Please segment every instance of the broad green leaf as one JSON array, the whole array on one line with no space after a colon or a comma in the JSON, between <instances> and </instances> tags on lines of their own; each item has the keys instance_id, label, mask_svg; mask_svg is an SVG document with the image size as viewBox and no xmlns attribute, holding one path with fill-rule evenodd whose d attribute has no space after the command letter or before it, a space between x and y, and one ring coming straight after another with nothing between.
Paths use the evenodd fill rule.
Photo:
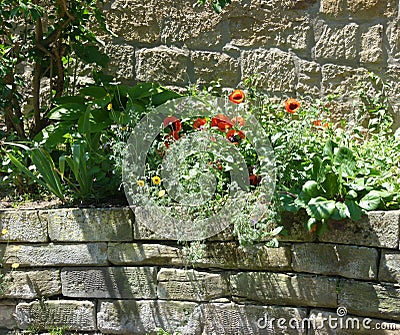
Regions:
<instances>
[{"instance_id":1,"label":"broad green leaf","mask_svg":"<svg viewBox=\"0 0 400 335\"><path fill-rule=\"evenodd\" d=\"M61 105L54 108L50 111L48 117L50 120L65 121L73 121L78 120L81 115L86 111L86 107L84 104L76 103L68 103Z\"/></svg>"},{"instance_id":2,"label":"broad green leaf","mask_svg":"<svg viewBox=\"0 0 400 335\"><path fill-rule=\"evenodd\" d=\"M163 92L153 95L151 98L152 105L157 106L158 106L170 100L175 99L181 97L181 95L175 92L167 90L163 91Z\"/></svg>"},{"instance_id":3,"label":"broad green leaf","mask_svg":"<svg viewBox=\"0 0 400 335\"><path fill-rule=\"evenodd\" d=\"M350 217L351 219L356 221L360 219L362 214L362 211L359 205L357 205L355 201L351 200L346 200L345 203L347 207L350 214Z\"/></svg>"},{"instance_id":4,"label":"broad green leaf","mask_svg":"<svg viewBox=\"0 0 400 335\"><path fill-rule=\"evenodd\" d=\"M313 180L309 180L303 185L302 190L304 192L308 195L310 196L310 198L318 196L319 192L320 193L317 182L316 182Z\"/></svg>"},{"instance_id":5,"label":"broad green leaf","mask_svg":"<svg viewBox=\"0 0 400 335\"><path fill-rule=\"evenodd\" d=\"M90 119L91 113L89 109L79 118L78 123L78 131L82 134L88 134L90 131Z\"/></svg>"},{"instance_id":6,"label":"broad green leaf","mask_svg":"<svg viewBox=\"0 0 400 335\"><path fill-rule=\"evenodd\" d=\"M107 92L104 87L98 86L91 86L80 89L80 93L81 95L88 96L92 97L96 99L100 99L106 97L107 93Z\"/></svg>"},{"instance_id":7,"label":"broad green leaf","mask_svg":"<svg viewBox=\"0 0 400 335\"><path fill-rule=\"evenodd\" d=\"M306 208L306 210L309 216L313 217L317 220L320 221L320 220L329 218L333 213L335 209L335 201L331 200L327 200L326 198L322 197L318 197L316 198L312 198L309 202Z\"/></svg>"},{"instance_id":8,"label":"broad green leaf","mask_svg":"<svg viewBox=\"0 0 400 335\"><path fill-rule=\"evenodd\" d=\"M340 147L334 158L334 164L339 167L341 167L342 175L345 177L353 176L354 174L354 170L356 165L356 161L352 151L348 148L344 147Z\"/></svg>"},{"instance_id":9,"label":"broad green leaf","mask_svg":"<svg viewBox=\"0 0 400 335\"><path fill-rule=\"evenodd\" d=\"M73 48L77 56L84 61L88 63L94 63L104 68L108 65L110 59L107 55L100 51L98 46L94 45L86 44L79 44L75 43L74 45L73 43Z\"/></svg>"},{"instance_id":10,"label":"broad green leaf","mask_svg":"<svg viewBox=\"0 0 400 335\"><path fill-rule=\"evenodd\" d=\"M334 150L337 146L338 145L331 140L328 140L325 145L323 151L324 156L329 156L327 157L333 158L334 152Z\"/></svg>"},{"instance_id":11,"label":"broad green leaf","mask_svg":"<svg viewBox=\"0 0 400 335\"><path fill-rule=\"evenodd\" d=\"M372 190L367 194L360 200L359 205L360 207L368 211L374 210L378 208L381 202L381 196L379 191Z\"/></svg>"},{"instance_id":12,"label":"broad green leaf","mask_svg":"<svg viewBox=\"0 0 400 335\"><path fill-rule=\"evenodd\" d=\"M335 194L339 193L339 176L334 173L328 173L323 184L324 190L325 188L327 198L332 198L336 195Z\"/></svg>"},{"instance_id":13,"label":"broad green leaf","mask_svg":"<svg viewBox=\"0 0 400 335\"><path fill-rule=\"evenodd\" d=\"M86 101L84 97L80 96L62 96L64 97L60 97L54 98L54 100L55 104L60 105L72 103L85 104Z\"/></svg>"},{"instance_id":14,"label":"broad green leaf","mask_svg":"<svg viewBox=\"0 0 400 335\"><path fill-rule=\"evenodd\" d=\"M336 202L335 207L335 209L332 215L332 218L336 220L341 220L346 218L350 218L350 213L345 203L340 202Z\"/></svg>"}]
</instances>

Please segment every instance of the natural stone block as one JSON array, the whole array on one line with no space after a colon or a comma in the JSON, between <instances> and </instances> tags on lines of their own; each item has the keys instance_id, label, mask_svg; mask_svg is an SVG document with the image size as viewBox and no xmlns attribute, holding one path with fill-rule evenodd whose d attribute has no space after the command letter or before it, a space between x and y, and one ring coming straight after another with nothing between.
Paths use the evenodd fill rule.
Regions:
<instances>
[{"instance_id":1,"label":"natural stone block","mask_svg":"<svg viewBox=\"0 0 400 335\"><path fill-rule=\"evenodd\" d=\"M400 283L400 252L391 251L387 250L382 250L380 263L379 274L379 281L383 281L390 282Z\"/></svg>"},{"instance_id":2,"label":"natural stone block","mask_svg":"<svg viewBox=\"0 0 400 335\"><path fill-rule=\"evenodd\" d=\"M108 258L111 263L117 265L170 265L181 266L185 264L185 263L182 257L182 252L181 248L166 245L158 244L127 243L126 243L110 243L108 249Z\"/></svg>"},{"instance_id":3,"label":"natural stone block","mask_svg":"<svg viewBox=\"0 0 400 335\"><path fill-rule=\"evenodd\" d=\"M86 301L60 300L52 301L24 303L19 303L16 308L16 315L18 327L22 329L28 329L30 326L42 330L57 327L62 327L67 326L69 330L92 331L96 330L96 321L95 306L92 302Z\"/></svg>"},{"instance_id":4,"label":"natural stone block","mask_svg":"<svg viewBox=\"0 0 400 335\"><path fill-rule=\"evenodd\" d=\"M136 52L136 78L140 81L151 81L164 84L173 83L176 85L182 85L187 84L188 80L187 68L188 58L188 52L177 48L170 48L163 46L150 49L141 49Z\"/></svg>"},{"instance_id":5,"label":"natural stone block","mask_svg":"<svg viewBox=\"0 0 400 335\"><path fill-rule=\"evenodd\" d=\"M338 304L347 308L349 313L361 316L368 316L394 320L400 320L400 286L393 284L380 284L374 283L342 280L338 288Z\"/></svg>"},{"instance_id":6,"label":"natural stone block","mask_svg":"<svg viewBox=\"0 0 400 335\"><path fill-rule=\"evenodd\" d=\"M49 211L49 236L52 241L74 242L77 241L129 241L133 239L132 226L132 218L130 208L110 208L108 209L59 209Z\"/></svg>"},{"instance_id":7,"label":"natural stone block","mask_svg":"<svg viewBox=\"0 0 400 335\"><path fill-rule=\"evenodd\" d=\"M2 260L3 265L11 266L14 263L18 263L21 267L36 266L57 266L86 265L107 265L107 247L106 243L88 243L86 244L59 244L37 245L19 245L17 248L13 245L8 245Z\"/></svg>"},{"instance_id":8,"label":"natural stone block","mask_svg":"<svg viewBox=\"0 0 400 335\"><path fill-rule=\"evenodd\" d=\"M397 0L387 0L383 1L377 0L347 0L347 7L349 11L353 16L362 17L369 17L378 16L376 17L382 16L391 18L397 15Z\"/></svg>"},{"instance_id":9,"label":"natural stone block","mask_svg":"<svg viewBox=\"0 0 400 335\"><path fill-rule=\"evenodd\" d=\"M316 240L316 234L311 233L307 231L305 227L305 223L307 223L308 219L308 214L304 211L300 211L295 213L289 212L281 212L281 221L280 223L284 228L287 233L284 235L278 236L279 241L284 242L310 242Z\"/></svg>"},{"instance_id":10,"label":"natural stone block","mask_svg":"<svg viewBox=\"0 0 400 335\"><path fill-rule=\"evenodd\" d=\"M3 294L0 294L0 297L24 299L32 299L57 295L61 293L61 289L60 270L38 270L36 271L11 271L5 275L6 285L5 283L6 288Z\"/></svg>"},{"instance_id":11,"label":"natural stone block","mask_svg":"<svg viewBox=\"0 0 400 335\"><path fill-rule=\"evenodd\" d=\"M197 304L192 302L157 301L123 300L118 301L101 301L98 308L97 319L98 328L102 333L123 334L155 334L157 329L161 328L169 333L178 332L182 334L201 335L200 318L200 311Z\"/></svg>"},{"instance_id":12,"label":"natural stone block","mask_svg":"<svg viewBox=\"0 0 400 335\"><path fill-rule=\"evenodd\" d=\"M167 269L161 269L158 274L157 278L158 282L157 293L159 299L174 300L203 301L208 301L212 299L223 297L228 294L228 284L226 278L220 274L201 272L193 270Z\"/></svg>"},{"instance_id":13,"label":"natural stone block","mask_svg":"<svg viewBox=\"0 0 400 335\"><path fill-rule=\"evenodd\" d=\"M156 269L149 267L114 267L116 268L109 267L105 268L69 268L63 269L61 273L62 289L63 295L67 297L82 298L113 298L136 299L151 299L157 297L156 290L157 290Z\"/></svg>"},{"instance_id":14,"label":"natural stone block","mask_svg":"<svg viewBox=\"0 0 400 335\"><path fill-rule=\"evenodd\" d=\"M367 216L363 216L360 220L356 221L347 220L343 223L344 229L332 229L318 238L320 242L327 242L349 244L397 249L399 245L398 242L400 218L400 211L375 211L373 212L369 212Z\"/></svg>"},{"instance_id":15,"label":"natural stone block","mask_svg":"<svg viewBox=\"0 0 400 335\"><path fill-rule=\"evenodd\" d=\"M214 80L220 79L223 86L235 87L239 81L240 77L238 60L231 57L226 54L222 53L210 52L196 51L191 53L191 57L194 67L194 72L197 84L202 84L209 83Z\"/></svg>"},{"instance_id":16,"label":"natural stone block","mask_svg":"<svg viewBox=\"0 0 400 335\"><path fill-rule=\"evenodd\" d=\"M337 296L336 291L337 283L337 279L325 277L317 277L305 275L289 275L280 273L264 272L244 272L230 276L231 290L233 295L237 297L268 304L331 307L337 307Z\"/></svg>"},{"instance_id":17,"label":"natural stone block","mask_svg":"<svg viewBox=\"0 0 400 335\"><path fill-rule=\"evenodd\" d=\"M361 317L357 317L353 315L347 315L340 317L336 313L320 310L311 310L308 318L310 321L306 325L310 324L308 335L337 335L341 334L352 335L397 335L400 328L400 323L396 323L390 320L374 319ZM344 311L342 306L340 311ZM331 320L331 325L329 324L329 320Z\"/></svg>"},{"instance_id":18,"label":"natural stone block","mask_svg":"<svg viewBox=\"0 0 400 335\"><path fill-rule=\"evenodd\" d=\"M400 63L400 20L396 20L388 24L387 30L386 35L387 33L388 42L389 46L388 53L390 63L398 66Z\"/></svg>"},{"instance_id":19,"label":"natural stone block","mask_svg":"<svg viewBox=\"0 0 400 335\"><path fill-rule=\"evenodd\" d=\"M329 275L337 275L350 278L361 279L376 279L377 275L378 253L377 249L362 247L343 245L305 243L293 244L293 269L297 272L306 272Z\"/></svg>"},{"instance_id":20,"label":"natural stone block","mask_svg":"<svg viewBox=\"0 0 400 335\"><path fill-rule=\"evenodd\" d=\"M364 33L361 36L361 45L360 58L360 62L365 63L376 63L382 61L383 53L382 47L383 39L383 26L380 24L371 27Z\"/></svg>"},{"instance_id":21,"label":"natural stone block","mask_svg":"<svg viewBox=\"0 0 400 335\"><path fill-rule=\"evenodd\" d=\"M158 1L154 0L147 1L145 7L141 1L131 0L117 0L111 3L111 7L109 10L105 11L107 23L112 31L127 41L137 43L154 43L160 40L162 19L163 19L161 8Z\"/></svg>"},{"instance_id":22,"label":"natural stone block","mask_svg":"<svg viewBox=\"0 0 400 335\"><path fill-rule=\"evenodd\" d=\"M321 87L321 66L315 62L311 62L303 60L297 60L298 72L298 80L296 88L297 93L304 95L310 95L308 94L317 95L320 93Z\"/></svg>"},{"instance_id":23,"label":"natural stone block","mask_svg":"<svg viewBox=\"0 0 400 335\"><path fill-rule=\"evenodd\" d=\"M357 56L357 48L356 44L359 27L356 23L352 23L342 26L329 26L322 21L318 21L315 26L316 42L314 50L314 57L318 60L355 60Z\"/></svg>"},{"instance_id":24,"label":"natural stone block","mask_svg":"<svg viewBox=\"0 0 400 335\"><path fill-rule=\"evenodd\" d=\"M120 80L134 80L136 75L135 70L135 47L129 45L123 44L113 44L109 43L106 47L105 53L110 57L110 61L107 68L107 72L114 76L116 78Z\"/></svg>"},{"instance_id":25,"label":"natural stone block","mask_svg":"<svg viewBox=\"0 0 400 335\"><path fill-rule=\"evenodd\" d=\"M15 302L11 301L0 301L0 326L1 328L12 329L16 328L17 324L14 314L15 314L16 304Z\"/></svg>"},{"instance_id":26,"label":"natural stone block","mask_svg":"<svg viewBox=\"0 0 400 335\"><path fill-rule=\"evenodd\" d=\"M320 5L320 9L319 9L321 13L336 16L342 15L346 8L346 4L345 0L321 0Z\"/></svg>"},{"instance_id":27,"label":"natural stone block","mask_svg":"<svg viewBox=\"0 0 400 335\"><path fill-rule=\"evenodd\" d=\"M269 334L306 334L306 330L299 327L293 330L289 325L289 320L296 320L301 326L301 320L307 317L307 310L304 308L298 308L274 306L239 305L230 303L230 304L213 303L202 305L203 325L204 323L203 334L252 334L256 335ZM285 324L278 324L279 318L286 319Z\"/></svg>"},{"instance_id":28,"label":"natural stone block","mask_svg":"<svg viewBox=\"0 0 400 335\"><path fill-rule=\"evenodd\" d=\"M280 270L291 270L291 264L290 247L286 246L281 246L277 248L271 248L262 243L249 246L240 247L237 243L231 242L229 243L210 243L206 245L205 256L196 261L195 266L201 268L211 268L234 269L261 270L273 269Z\"/></svg>"},{"instance_id":29,"label":"natural stone block","mask_svg":"<svg viewBox=\"0 0 400 335\"><path fill-rule=\"evenodd\" d=\"M256 49L242 52L242 80L251 75L258 74L256 85L265 90L271 92L281 92L283 91L288 94L294 91L296 81L295 66L292 57L289 53L273 48L269 49Z\"/></svg>"},{"instance_id":30,"label":"natural stone block","mask_svg":"<svg viewBox=\"0 0 400 335\"><path fill-rule=\"evenodd\" d=\"M0 232L4 229L8 230L6 234L0 234L0 242L47 242L47 221L46 212L30 210L0 210Z\"/></svg>"}]
</instances>

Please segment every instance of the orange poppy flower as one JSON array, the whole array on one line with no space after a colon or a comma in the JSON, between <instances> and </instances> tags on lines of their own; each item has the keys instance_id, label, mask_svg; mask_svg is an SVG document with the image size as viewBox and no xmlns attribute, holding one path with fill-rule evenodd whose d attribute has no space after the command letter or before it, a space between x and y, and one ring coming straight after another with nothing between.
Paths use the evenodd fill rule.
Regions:
<instances>
[{"instance_id":1,"label":"orange poppy flower","mask_svg":"<svg viewBox=\"0 0 400 335\"><path fill-rule=\"evenodd\" d=\"M325 123L324 122L323 127L328 128L329 128L329 123Z\"/></svg>"},{"instance_id":2,"label":"orange poppy flower","mask_svg":"<svg viewBox=\"0 0 400 335\"><path fill-rule=\"evenodd\" d=\"M224 131L225 131L233 126L233 124L231 120L226 116L222 114L218 114L218 115L212 118L211 122L211 126L214 127L218 127L219 130Z\"/></svg>"},{"instance_id":3,"label":"orange poppy flower","mask_svg":"<svg viewBox=\"0 0 400 335\"><path fill-rule=\"evenodd\" d=\"M243 91L241 90L234 90L229 96L229 100L234 103L237 104L239 104L243 102L245 97L245 95Z\"/></svg>"},{"instance_id":4,"label":"orange poppy flower","mask_svg":"<svg viewBox=\"0 0 400 335\"><path fill-rule=\"evenodd\" d=\"M207 120L203 118L198 118L198 119L194 121L193 126L194 129L199 129L203 128L203 127L207 122Z\"/></svg>"},{"instance_id":5,"label":"orange poppy flower","mask_svg":"<svg viewBox=\"0 0 400 335\"><path fill-rule=\"evenodd\" d=\"M291 99L287 99L285 103L285 107L287 112L292 114L296 112L300 109L301 105L302 104L295 99L289 98Z\"/></svg>"},{"instance_id":6,"label":"orange poppy flower","mask_svg":"<svg viewBox=\"0 0 400 335\"><path fill-rule=\"evenodd\" d=\"M249 179L250 185L257 186L260 184L262 177L254 174L251 174L249 177Z\"/></svg>"},{"instance_id":7,"label":"orange poppy flower","mask_svg":"<svg viewBox=\"0 0 400 335\"><path fill-rule=\"evenodd\" d=\"M315 120L314 122L313 120L313 125L316 126L322 126L322 121L320 120Z\"/></svg>"},{"instance_id":8,"label":"orange poppy flower","mask_svg":"<svg viewBox=\"0 0 400 335\"><path fill-rule=\"evenodd\" d=\"M239 116L238 117L234 117L232 120L232 121L234 124L238 124L241 128L242 127L245 125L245 121L243 117Z\"/></svg>"},{"instance_id":9,"label":"orange poppy flower","mask_svg":"<svg viewBox=\"0 0 400 335\"><path fill-rule=\"evenodd\" d=\"M242 131L233 129L227 132L226 138L232 143L236 145L243 139L245 138L245 134Z\"/></svg>"},{"instance_id":10,"label":"orange poppy flower","mask_svg":"<svg viewBox=\"0 0 400 335\"><path fill-rule=\"evenodd\" d=\"M182 125L180 121L174 116L169 116L165 118L163 124L164 122L164 127L166 127L171 126L172 130L173 131L178 132L182 129Z\"/></svg>"}]
</instances>

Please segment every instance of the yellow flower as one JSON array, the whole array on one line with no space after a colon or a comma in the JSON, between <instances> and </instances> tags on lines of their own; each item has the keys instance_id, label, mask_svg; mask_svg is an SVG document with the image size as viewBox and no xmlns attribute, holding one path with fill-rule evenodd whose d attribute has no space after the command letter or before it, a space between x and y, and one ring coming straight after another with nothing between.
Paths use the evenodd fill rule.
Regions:
<instances>
[{"instance_id":1,"label":"yellow flower","mask_svg":"<svg viewBox=\"0 0 400 335\"><path fill-rule=\"evenodd\" d=\"M4 235L8 233L8 230L5 228L3 228L1 232L2 235Z\"/></svg>"},{"instance_id":2,"label":"yellow flower","mask_svg":"<svg viewBox=\"0 0 400 335\"><path fill-rule=\"evenodd\" d=\"M14 245L13 250L16 251L20 250L20 246L15 246Z\"/></svg>"},{"instance_id":3,"label":"yellow flower","mask_svg":"<svg viewBox=\"0 0 400 335\"><path fill-rule=\"evenodd\" d=\"M13 263L11 266L12 269L16 269L19 268L20 264L18 263Z\"/></svg>"},{"instance_id":4,"label":"yellow flower","mask_svg":"<svg viewBox=\"0 0 400 335\"><path fill-rule=\"evenodd\" d=\"M127 127L126 128L125 126L121 128L122 131L126 131Z\"/></svg>"},{"instance_id":5,"label":"yellow flower","mask_svg":"<svg viewBox=\"0 0 400 335\"><path fill-rule=\"evenodd\" d=\"M142 180L138 180L137 183L137 184L139 187L143 187L145 184L146 183Z\"/></svg>"},{"instance_id":6,"label":"yellow flower","mask_svg":"<svg viewBox=\"0 0 400 335\"><path fill-rule=\"evenodd\" d=\"M160 197L160 198L165 196L166 192L165 190L160 190L158 193L158 197Z\"/></svg>"},{"instance_id":7,"label":"yellow flower","mask_svg":"<svg viewBox=\"0 0 400 335\"><path fill-rule=\"evenodd\" d=\"M156 176L152 177L152 182L156 185L160 184L161 182L161 178L159 176Z\"/></svg>"},{"instance_id":8,"label":"yellow flower","mask_svg":"<svg viewBox=\"0 0 400 335\"><path fill-rule=\"evenodd\" d=\"M112 103L109 103L107 106L107 110L111 110L112 108Z\"/></svg>"}]
</instances>

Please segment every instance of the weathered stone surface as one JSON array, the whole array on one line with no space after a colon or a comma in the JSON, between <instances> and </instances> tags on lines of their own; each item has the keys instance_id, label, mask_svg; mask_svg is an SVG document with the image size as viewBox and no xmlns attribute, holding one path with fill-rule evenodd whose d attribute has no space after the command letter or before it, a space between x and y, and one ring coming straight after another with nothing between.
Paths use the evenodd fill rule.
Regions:
<instances>
[{"instance_id":1,"label":"weathered stone surface","mask_svg":"<svg viewBox=\"0 0 400 335\"><path fill-rule=\"evenodd\" d=\"M0 242L47 242L47 221L46 212L42 211L28 210L0 210L0 232L4 229L8 230L6 234L0 234Z\"/></svg>"},{"instance_id":2,"label":"weathered stone surface","mask_svg":"<svg viewBox=\"0 0 400 335\"><path fill-rule=\"evenodd\" d=\"M400 96L400 83L398 79L400 76L400 61L398 66L389 66L386 72L384 77L385 77L388 84L387 89L387 93L390 105L392 106L393 110L394 123L393 125L394 129L398 129L400 126L400 101L397 96Z\"/></svg>"},{"instance_id":3,"label":"weathered stone surface","mask_svg":"<svg viewBox=\"0 0 400 335\"><path fill-rule=\"evenodd\" d=\"M320 5L320 9L319 9L321 13L336 16L342 15L346 8L346 4L345 0L321 0Z\"/></svg>"},{"instance_id":4,"label":"weathered stone surface","mask_svg":"<svg viewBox=\"0 0 400 335\"><path fill-rule=\"evenodd\" d=\"M97 316L97 322L98 328L102 333L123 334L155 334L157 329L161 328L170 333L177 332L182 334L201 335L200 318L200 311L196 303L190 302L156 301L123 300L118 301L100 301Z\"/></svg>"},{"instance_id":5,"label":"weathered stone surface","mask_svg":"<svg viewBox=\"0 0 400 335\"><path fill-rule=\"evenodd\" d=\"M360 62L365 63L377 63L382 61L383 53L382 45L383 41L383 26L380 24L369 27L370 28L366 32L361 35L361 41Z\"/></svg>"},{"instance_id":6,"label":"weathered stone surface","mask_svg":"<svg viewBox=\"0 0 400 335\"><path fill-rule=\"evenodd\" d=\"M206 52L192 52L191 57L194 67L194 72L197 84L202 84L209 83L214 80L220 79L223 86L235 87L239 81L240 77L239 65L238 60L231 57L224 53Z\"/></svg>"},{"instance_id":7,"label":"weathered stone surface","mask_svg":"<svg viewBox=\"0 0 400 335\"><path fill-rule=\"evenodd\" d=\"M177 48L170 48L163 46L150 49L142 49L136 52L136 78L141 81L151 81L165 84L172 83L179 85L186 84L188 81L187 67L188 57L188 52Z\"/></svg>"},{"instance_id":8,"label":"weathered stone surface","mask_svg":"<svg viewBox=\"0 0 400 335\"><path fill-rule=\"evenodd\" d=\"M0 294L0 297L26 299L32 299L42 297L47 297L57 295L61 293L61 289L60 270L38 270L36 271L14 271L10 272L5 275L6 287L3 294Z\"/></svg>"},{"instance_id":9,"label":"weathered stone surface","mask_svg":"<svg viewBox=\"0 0 400 335\"><path fill-rule=\"evenodd\" d=\"M158 282L157 293L159 299L172 300L203 301L208 301L212 299L224 297L228 294L228 285L227 280L224 276L220 274L201 272L193 270L167 269L161 269L158 274L157 278Z\"/></svg>"},{"instance_id":10,"label":"weathered stone surface","mask_svg":"<svg viewBox=\"0 0 400 335\"><path fill-rule=\"evenodd\" d=\"M361 17L384 16L389 17L395 17L397 13L397 0L387 0L383 1L377 0L347 0L347 7L350 13L353 15Z\"/></svg>"},{"instance_id":11,"label":"weathered stone surface","mask_svg":"<svg viewBox=\"0 0 400 335\"><path fill-rule=\"evenodd\" d=\"M92 241L129 241L133 239L132 226L132 214L129 208L112 208L108 209L59 209L49 211L49 236L52 241L74 242L79 241L91 242Z\"/></svg>"},{"instance_id":12,"label":"weathered stone surface","mask_svg":"<svg viewBox=\"0 0 400 335\"><path fill-rule=\"evenodd\" d=\"M264 90L271 92L282 92L289 93L294 91L296 83L295 66L291 55L278 49L273 48L271 49L256 49L242 52L242 80L247 77L256 74L258 74L256 85Z\"/></svg>"},{"instance_id":13,"label":"weathered stone surface","mask_svg":"<svg viewBox=\"0 0 400 335\"><path fill-rule=\"evenodd\" d=\"M393 320L400 320L400 286L393 284L382 284L344 280L340 282L338 290L338 304L347 308L349 313L361 316L368 316Z\"/></svg>"},{"instance_id":14,"label":"weathered stone surface","mask_svg":"<svg viewBox=\"0 0 400 335\"><path fill-rule=\"evenodd\" d=\"M130 42L143 43L154 43L160 40L162 19L160 6L158 1L154 0L147 1L145 6L141 1L131 0L116 0L111 3L111 8L105 11L106 15L107 23L110 27L112 31L125 40Z\"/></svg>"},{"instance_id":15,"label":"weathered stone surface","mask_svg":"<svg viewBox=\"0 0 400 335\"><path fill-rule=\"evenodd\" d=\"M36 329L48 329L56 327L62 327L67 325L69 330L92 331L96 330L96 321L95 306L92 302L86 301L61 300L53 301L23 303L19 303L16 308L16 315L18 327L22 329L27 329L32 326Z\"/></svg>"},{"instance_id":16,"label":"weathered stone surface","mask_svg":"<svg viewBox=\"0 0 400 335\"><path fill-rule=\"evenodd\" d=\"M303 60L297 60L298 74L298 80L296 88L297 93L304 95L312 94L313 95L319 95L321 88L321 66L315 62L311 62Z\"/></svg>"},{"instance_id":17,"label":"weathered stone surface","mask_svg":"<svg viewBox=\"0 0 400 335\"><path fill-rule=\"evenodd\" d=\"M273 306L267 306L245 305L212 303L202 305L203 319L204 325L203 334L252 334L256 335L269 334L306 334L306 330L299 327L296 329L291 329L289 325L289 320L295 320L301 324L301 320L306 317L308 311L304 308L297 308ZM277 323L280 318L286 319L285 324Z\"/></svg>"},{"instance_id":18,"label":"weathered stone surface","mask_svg":"<svg viewBox=\"0 0 400 335\"><path fill-rule=\"evenodd\" d=\"M382 250L380 262L379 273L379 281L390 282L400 283L400 252L391 251L387 250Z\"/></svg>"},{"instance_id":19,"label":"weathered stone surface","mask_svg":"<svg viewBox=\"0 0 400 335\"><path fill-rule=\"evenodd\" d=\"M308 217L305 211L300 211L296 213L286 212L281 212L282 219L280 224L284 227L287 234L278 237L279 240L283 242L310 242L316 240L316 234L309 233L305 228L305 224L308 219Z\"/></svg>"},{"instance_id":20,"label":"weathered stone surface","mask_svg":"<svg viewBox=\"0 0 400 335\"><path fill-rule=\"evenodd\" d=\"M337 279L325 277L317 277L305 275L290 275L278 273L266 272L244 272L230 276L231 289L234 296L250 300L268 304L285 305L316 306L333 307L337 307L337 295L336 293Z\"/></svg>"},{"instance_id":21,"label":"weathered stone surface","mask_svg":"<svg viewBox=\"0 0 400 335\"><path fill-rule=\"evenodd\" d=\"M389 58L389 62L393 65L400 65L400 20L396 20L388 24L387 33L388 42L389 46L388 54Z\"/></svg>"},{"instance_id":22,"label":"weathered stone surface","mask_svg":"<svg viewBox=\"0 0 400 335\"><path fill-rule=\"evenodd\" d=\"M314 56L316 60L355 60L357 56L357 46L356 44L359 27L356 23L352 23L342 26L329 26L323 21L318 21L314 27L316 40L314 51Z\"/></svg>"},{"instance_id":23,"label":"weathered stone surface","mask_svg":"<svg viewBox=\"0 0 400 335\"><path fill-rule=\"evenodd\" d=\"M211 243L206 245L205 254L202 258L196 261L196 267L203 268L241 269L256 270L265 270L269 269L284 270L291 270L291 264L290 247L286 246L281 246L277 248L272 248L268 247L264 244L256 244L249 246L241 247L236 243L232 242L230 243Z\"/></svg>"},{"instance_id":24,"label":"weathered stone surface","mask_svg":"<svg viewBox=\"0 0 400 335\"><path fill-rule=\"evenodd\" d=\"M320 310L311 310L308 318L310 321L310 325L308 334L313 335L392 335L397 335L400 329L400 323L396 323L392 321L388 320L365 318L347 315L343 317L339 317L336 313ZM329 324L329 318L331 321L331 327Z\"/></svg>"},{"instance_id":25,"label":"weathered stone surface","mask_svg":"<svg viewBox=\"0 0 400 335\"><path fill-rule=\"evenodd\" d=\"M13 245L8 245L5 253L2 259L2 263L9 266L14 263L18 263L21 267L34 266L69 266L78 264L87 266L92 265L107 265L107 247L106 243L88 243L86 244L58 244L36 245L20 245L18 249Z\"/></svg>"},{"instance_id":26,"label":"weathered stone surface","mask_svg":"<svg viewBox=\"0 0 400 335\"><path fill-rule=\"evenodd\" d=\"M306 272L329 275L337 275L350 278L361 279L376 279L378 271L378 250L370 248L344 245L305 243L293 244L293 269L297 272Z\"/></svg>"},{"instance_id":27,"label":"weathered stone surface","mask_svg":"<svg viewBox=\"0 0 400 335\"><path fill-rule=\"evenodd\" d=\"M157 282L156 277L157 273L155 268L149 267L109 267L105 268L66 268L61 271L62 292L65 297L84 298L112 298L135 299L149 299L156 298Z\"/></svg>"},{"instance_id":28,"label":"weathered stone surface","mask_svg":"<svg viewBox=\"0 0 400 335\"><path fill-rule=\"evenodd\" d=\"M17 324L16 320L14 316L15 311L16 307L16 303L12 301L0 301L0 326L1 328L12 329L16 328Z\"/></svg>"},{"instance_id":29,"label":"weathered stone surface","mask_svg":"<svg viewBox=\"0 0 400 335\"><path fill-rule=\"evenodd\" d=\"M111 263L117 265L176 265L181 266L185 264L183 257L181 248L166 245L158 244L127 243L126 243L110 243L108 249L108 258Z\"/></svg>"},{"instance_id":30,"label":"weathered stone surface","mask_svg":"<svg viewBox=\"0 0 400 335\"><path fill-rule=\"evenodd\" d=\"M135 47L129 45L121 44L123 45L109 43L106 47L105 53L110 57L110 63L108 64L107 71L119 80L134 80L136 75L135 70Z\"/></svg>"},{"instance_id":31,"label":"weathered stone surface","mask_svg":"<svg viewBox=\"0 0 400 335\"><path fill-rule=\"evenodd\" d=\"M358 221L346 221L343 225L345 229L338 230L333 229L318 238L320 242L327 242L349 244L397 249L398 247L399 226L400 218L400 211L374 211L363 217Z\"/></svg>"}]
</instances>

